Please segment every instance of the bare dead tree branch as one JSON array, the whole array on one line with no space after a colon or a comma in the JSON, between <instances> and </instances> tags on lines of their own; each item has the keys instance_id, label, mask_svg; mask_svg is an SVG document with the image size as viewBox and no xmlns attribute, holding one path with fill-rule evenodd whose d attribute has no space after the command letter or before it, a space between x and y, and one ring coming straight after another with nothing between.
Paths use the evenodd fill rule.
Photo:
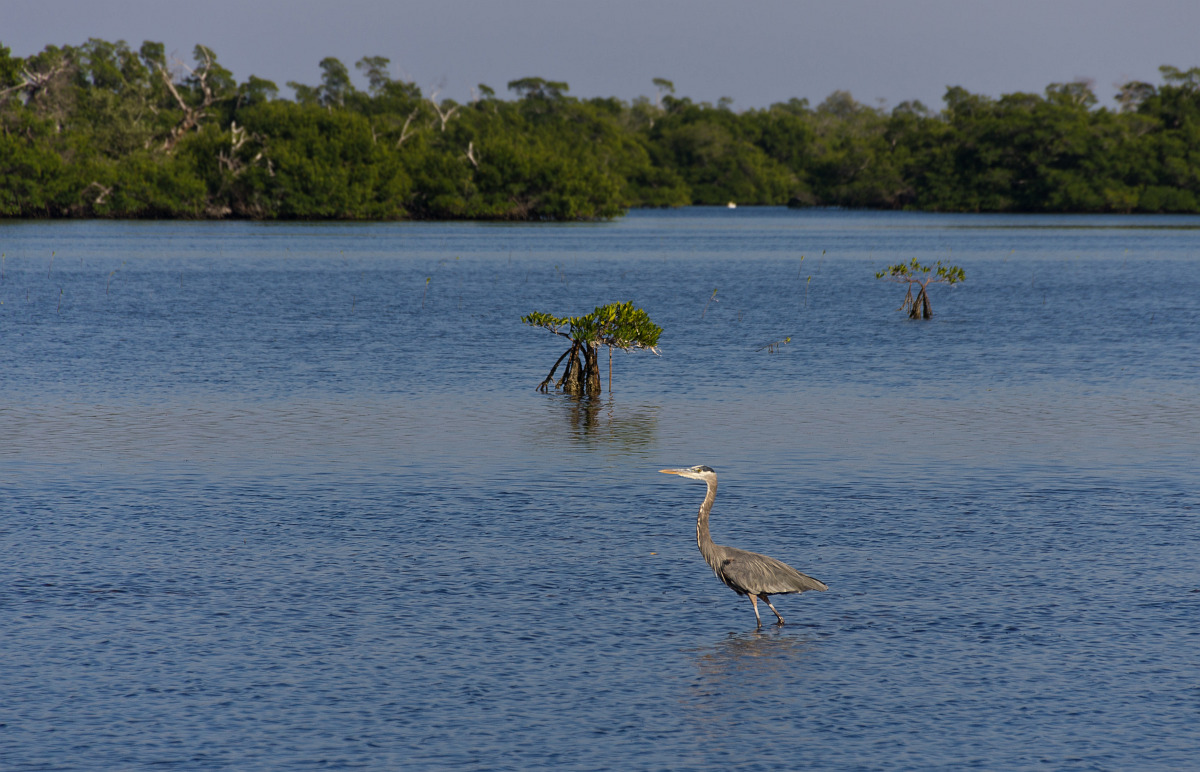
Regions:
<instances>
[{"instance_id":1,"label":"bare dead tree branch","mask_svg":"<svg viewBox=\"0 0 1200 772\"><path fill-rule=\"evenodd\" d=\"M451 117L460 109L461 105L456 105L444 112L437 101L437 97L440 91L434 91L427 99L434 109L440 119L441 131L444 132L447 124Z\"/></svg>"},{"instance_id":2,"label":"bare dead tree branch","mask_svg":"<svg viewBox=\"0 0 1200 772\"><path fill-rule=\"evenodd\" d=\"M244 127L239 127L235 121L231 121L231 149L235 151L241 148L245 143L247 139L246 131Z\"/></svg>"},{"instance_id":3,"label":"bare dead tree branch","mask_svg":"<svg viewBox=\"0 0 1200 772\"><path fill-rule=\"evenodd\" d=\"M410 125L412 121L418 114L420 110L419 106L414 108L406 120L402 128L401 135L396 144L397 149L402 145L404 141L411 137L416 132L410 133L409 131Z\"/></svg>"},{"instance_id":4,"label":"bare dead tree branch","mask_svg":"<svg viewBox=\"0 0 1200 772\"><path fill-rule=\"evenodd\" d=\"M157 69L164 83L183 112L183 116L180 121L171 131L161 148L166 153L172 152L175 146L182 137L197 127L202 119L208 116L207 110L215 101L215 96L207 80L213 62L211 53L203 47L197 47L203 59L198 71L191 68L181 61L175 60L176 64L186 70L191 74L201 90L202 97L200 106L190 106L178 90L170 73L164 65L159 64Z\"/></svg>"},{"instance_id":5,"label":"bare dead tree branch","mask_svg":"<svg viewBox=\"0 0 1200 772\"><path fill-rule=\"evenodd\" d=\"M238 151L242 149L249 140L253 140L261 145L264 141L263 136L257 133L249 134L245 127L236 125L236 121L232 121L230 128L230 145L229 152L218 151L217 158L219 165L231 172L235 176L242 174L248 166L252 166L263 160L264 152L260 149L248 163L238 156ZM272 164L268 158L267 163L268 175L274 176Z\"/></svg>"},{"instance_id":6,"label":"bare dead tree branch","mask_svg":"<svg viewBox=\"0 0 1200 772\"><path fill-rule=\"evenodd\" d=\"M28 68L23 68L21 73L22 83L0 90L0 97L4 97L13 92L26 91L26 99L33 99L40 91L44 90L55 77L68 69L70 63L64 60L59 62L45 72L31 72Z\"/></svg>"},{"instance_id":7,"label":"bare dead tree branch","mask_svg":"<svg viewBox=\"0 0 1200 772\"><path fill-rule=\"evenodd\" d=\"M95 188L99 190L99 193L94 200L93 204L98 206L103 204L106 198L113 192L113 186L105 186L97 181L92 181L84 190L86 191Z\"/></svg>"}]
</instances>

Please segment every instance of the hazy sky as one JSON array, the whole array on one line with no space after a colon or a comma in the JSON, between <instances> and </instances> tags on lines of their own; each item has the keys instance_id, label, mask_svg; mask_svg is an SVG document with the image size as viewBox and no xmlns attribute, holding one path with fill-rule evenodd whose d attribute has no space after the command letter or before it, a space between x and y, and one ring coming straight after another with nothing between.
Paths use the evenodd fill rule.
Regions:
<instances>
[{"instance_id":1,"label":"hazy sky","mask_svg":"<svg viewBox=\"0 0 1200 772\"><path fill-rule=\"evenodd\" d=\"M568 82L575 97L654 95L654 77L672 79L678 95L711 102L731 96L734 109L761 107L793 97L807 97L815 105L836 89L848 90L861 102L891 106L912 98L938 109L949 84L992 96L1018 91L1041 92L1048 83L1092 78L1098 96L1107 104L1119 83L1137 79L1159 84L1158 65L1169 64L1185 69L1200 65L1200 0L1177 0L759 0L328 0L0 0L0 44L25 57L50 44L81 44L91 37L125 41L136 49L147 39L165 43L168 53L190 62L194 44L208 45L240 82L252 74L275 81L288 97L287 81L318 84L320 59L334 55L349 67L366 54L390 57L392 76L414 81L427 93L440 87L442 96L466 101L480 81L507 98L506 82L529 75Z\"/></svg>"}]
</instances>

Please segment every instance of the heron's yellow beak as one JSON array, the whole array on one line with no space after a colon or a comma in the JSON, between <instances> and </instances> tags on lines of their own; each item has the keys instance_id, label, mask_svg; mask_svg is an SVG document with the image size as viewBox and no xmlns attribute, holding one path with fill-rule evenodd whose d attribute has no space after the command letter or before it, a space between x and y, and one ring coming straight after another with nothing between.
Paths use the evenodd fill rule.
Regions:
<instances>
[{"instance_id":1,"label":"heron's yellow beak","mask_svg":"<svg viewBox=\"0 0 1200 772\"><path fill-rule=\"evenodd\" d=\"M672 474L679 474L686 470L682 469L661 469L659 473Z\"/></svg>"}]
</instances>

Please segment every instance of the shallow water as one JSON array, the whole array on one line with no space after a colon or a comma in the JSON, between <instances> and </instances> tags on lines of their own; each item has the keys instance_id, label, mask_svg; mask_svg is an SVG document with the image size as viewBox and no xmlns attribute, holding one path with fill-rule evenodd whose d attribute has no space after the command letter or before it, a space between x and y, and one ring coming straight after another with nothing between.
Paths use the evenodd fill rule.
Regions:
<instances>
[{"instance_id":1,"label":"shallow water","mask_svg":"<svg viewBox=\"0 0 1200 772\"><path fill-rule=\"evenodd\" d=\"M590 225L109 223L0 223L0 655L0 766L17 770L162 767L183 769L456 768L1185 769L1200 754L1200 588L1196 474L1200 439L1200 218L962 216L741 209L635 213L616 223ZM584 403L532 390L564 347L518 320L532 309L572 314L628 298L662 324L661 355L616 353L612 393ZM716 541L769 553L829 583L830 591L777 599L788 625L755 630L750 604L716 581L694 547L694 518L704 487L656 470L702 462L721 474L713 525ZM872 277L884 265L913 257L961 264L968 281L932 291L935 319L912 323L896 310L904 290Z\"/></svg>"}]
</instances>

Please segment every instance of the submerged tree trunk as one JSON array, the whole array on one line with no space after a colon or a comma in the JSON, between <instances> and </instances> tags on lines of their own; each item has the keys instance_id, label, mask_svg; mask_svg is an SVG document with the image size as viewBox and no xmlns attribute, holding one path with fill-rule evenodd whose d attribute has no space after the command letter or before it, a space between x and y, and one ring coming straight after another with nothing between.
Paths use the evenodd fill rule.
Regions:
<instances>
[{"instance_id":1,"label":"submerged tree trunk","mask_svg":"<svg viewBox=\"0 0 1200 772\"><path fill-rule=\"evenodd\" d=\"M598 356L598 347L594 344L586 344L575 342L572 347L562 354L552 368L549 374L537 387L538 391L546 392L560 363L565 359L566 365L562 377L554 384L556 388L570 395L595 397L600 396L602 390Z\"/></svg>"},{"instance_id":2,"label":"submerged tree trunk","mask_svg":"<svg viewBox=\"0 0 1200 772\"><path fill-rule=\"evenodd\" d=\"M927 293L926 288L922 287L917 296L912 302L909 317L913 319L930 319L932 316L931 305Z\"/></svg>"},{"instance_id":3,"label":"submerged tree trunk","mask_svg":"<svg viewBox=\"0 0 1200 772\"><path fill-rule=\"evenodd\" d=\"M586 376L586 381L585 385L587 395L591 397L599 397L601 394L601 383L600 370L598 362L598 346L594 344L588 344L585 350L586 364L585 370Z\"/></svg>"},{"instance_id":4,"label":"submerged tree trunk","mask_svg":"<svg viewBox=\"0 0 1200 772\"><path fill-rule=\"evenodd\" d=\"M560 383L562 389L565 393L577 396L582 396L584 387L579 354L579 344L574 344L568 355L566 370Z\"/></svg>"}]
</instances>

